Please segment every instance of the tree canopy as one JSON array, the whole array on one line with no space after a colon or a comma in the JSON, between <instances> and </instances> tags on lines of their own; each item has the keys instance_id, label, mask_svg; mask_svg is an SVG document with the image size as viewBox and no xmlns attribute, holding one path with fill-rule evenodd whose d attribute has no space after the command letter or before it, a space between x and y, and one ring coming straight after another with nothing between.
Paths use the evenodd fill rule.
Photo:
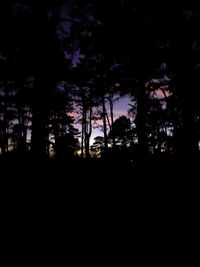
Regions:
<instances>
[{"instance_id":1,"label":"tree canopy","mask_svg":"<svg viewBox=\"0 0 200 267\"><path fill-rule=\"evenodd\" d=\"M5 158L14 155L42 160L49 159L72 160L79 157L83 159L102 158L109 161L117 157L132 162L162 157L170 159L179 158L199 158L200 136L200 107L199 103L200 71L200 8L191 4L186 6L182 3L176 6L169 3L147 4L143 1L120 0L116 1L78 1L74 0L50 1L20 1L14 0L1 4L0 23L1 32L0 37L0 157ZM129 105L122 115L117 115L116 104L126 96L129 100ZM93 135L98 129L98 134Z\"/></svg>"}]
</instances>

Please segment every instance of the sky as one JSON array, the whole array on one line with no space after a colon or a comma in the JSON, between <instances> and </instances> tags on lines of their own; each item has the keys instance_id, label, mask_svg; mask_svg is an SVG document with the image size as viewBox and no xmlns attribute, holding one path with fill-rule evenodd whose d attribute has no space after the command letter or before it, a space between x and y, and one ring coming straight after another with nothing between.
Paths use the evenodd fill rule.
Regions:
<instances>
[{"instance_id":1,"label":"sky","mask_svg":"<svg viewBox=\"0 0 200 267\"><path fill-rule=\"evenodd\" d=\"M114 119L118 119L117 118L124 115L127 116L127 112L130 107L129 104L131 104L131 99L127 96L123 96L125 97L120 97L120 99L115 102L113 107L114 113ZM103 136L103 132L99 129L95 129L94 127L92 132L91 139L91 144L93 144L95 136ZM107 110L109 113L109 109L107 105Z\"/></svg>"}]
</instances>

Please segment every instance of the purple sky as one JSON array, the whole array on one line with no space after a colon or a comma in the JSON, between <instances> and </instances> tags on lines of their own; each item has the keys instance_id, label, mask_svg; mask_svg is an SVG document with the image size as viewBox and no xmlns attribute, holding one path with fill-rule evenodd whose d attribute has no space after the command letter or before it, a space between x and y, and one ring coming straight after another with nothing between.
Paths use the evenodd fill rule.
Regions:
<instances>
[{"instance_id":1,"label":"purple sky","mask_svg":"<svg viewBox=\"0 0 200 267\"><path fill-rule=\"evenodd\" d=\"M131 102L130 98L127 96L123 97L119 97L121 98L115 102L113 107L114 111L114 119L116 119L121 116L123 115L127 116L127 112L130 107L129 105ZM95 137L98 136L103 136L103 132L99 129L95 129L95 127L92 132L91 141L91 145L93 142ZM107 110L109 113L109 109L107 106Z\"/></svg>"}]
</instances>

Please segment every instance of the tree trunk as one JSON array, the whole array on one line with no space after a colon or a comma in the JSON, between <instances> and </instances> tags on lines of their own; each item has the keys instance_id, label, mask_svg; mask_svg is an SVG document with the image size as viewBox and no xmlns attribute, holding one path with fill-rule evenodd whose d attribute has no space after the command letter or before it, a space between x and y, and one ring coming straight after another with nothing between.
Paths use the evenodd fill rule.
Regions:
<instances>
[{"instance_id":1,"label":"tree trunk","mask_svg":"<svg viewBox=\"0 0 200 267\"><path fill-rule=\"evenodd\" d=\"M92 108L90 104L89 119L89 126L88 124L86 128L87 128L85 135L86 143L85 149L86 151L86 158L90 158L90 141L92 130Z\"/></svg>"},{"instance_id":2,"label":"tree trunk","mask_svg":"<svg viewBox=\"0 0 200 267\"><path fill-rule=\"evenodd\" d=\"M85 157L84 156L84 131L85 133L84 126L85 126L84 121L84 116L82 113L82 127L81 142L81 158Z\"/></svg>"},{"instance_id":3,"label":"tree trunk","mask_svg":"<svg viewBox=\"0 0 200 267\"><path fill-rule=\"evenodd\" d=\"M7 109L8 105L7 100L8 102L8 92L6 87L5 89L5 94L4 107L3 124L3 139L2 150L2 154L6 154L8 151L8 126Z\"/></svg>"},{"instance_id":4,"label":"tree trunk","mask_svg":"<svg viewBox=\"0 0 200 267\"><path fill-rule=\"evenodd\" d=\"M137 95L137 113L135 121L136 125L138 141L138 145L139 159L145 159L147 154L147 142L146 123L146 112L147 106L146 108L147 100L147 99L145 87L145 83L142 81L141 80L140 85Z\"/></svg>"},{"instance_id":5,"label":"tree trunk","mask_svg":"<svg viewBox=\"0 0 200 267\"><path fill-rule=\"evenodd\" d=\"M110 92L109 95L109 102L110 108L111 122L111 129L110 129L112 133L112 140L113 144L113 148L114 150L116 146L116 142L114 133L112 132L114 121L113 106L113 96Z\"/></svg>"},{"instance_id":6,"label":"tree trunk","mask_svg":"<svg viewBox=\"0 0 200 267\"><path fill-rule=\"evenodd\" d=\"M33 108L32 130L32 147L33 157L36 159L45 159L46 157L46 150L47 130L47 114L46 112L41 105L36 108Z\"/></svg>"},{"instance_id":7,"label":"tree trunk","mask_svg":"<svg viewBox=\"0 0 200 267\"><path fill-rule=\"evenodd\" d=\"M22 147L24 153L26 153L27 149L27 144L26 146L27 142L27 131L25 119L25 107L23 107L22 114L22 145L23 149Z\"/></svg>"},{"instance_id":8,"label":"tree trunk","mask_svg":"<svg viewBox=\"0 0 200 267\"><path fill-rule=\"evenodd\" d=\"M47 156L47 137L48 133L47 128L49 116L49 100L53 84L52 63L50 55L53 54L51 39L53 34L53 30L48 22L47 11L48 5L42 1L37 3L35 9L34 22L35 22L33 35L34 49L34 58L33 60L35 76L33 96L32 111L33 115L32 122L32 147L33 157L37 159L45 159Z\"/></svg>"},{"instance_id":9,"label":"tree trunk","mask_svg":"<svg viewBox=\"0 0 200 267\"><path fill-rule=\"evenodd\" d=\"M25 123L25 109L23 105L19 105L18 108L18 116L19 132L19 136L18 147L17 145L18 150L21 154L25 154L26 152L26 143L27 133Z\"/></svg>"},{"instance_id":10,"label":"tree trunk","mask_svg":"<svg viewBox=\"0 0 200 267\"><path fill-rule=\"evenodd\" d=\"M107 131L106 116L106 112L105 101L105 97L103 94L102 99L102 105L103 111L102 113L103 123L104 139L104 143L105 155L107 155L108 149L108 142Z\"/></svg>"},{"instance_id":11,"label":"tree trunk","mask_svg":"<svg viewBox=\"0 0 200 267\"><path fill-rule=\"evenodd\" d=\"M54 148L55 158L59 157L58 156L58 147L57 149L58 145L58 138L59 140L58 135L58 128L56 115L54 116L53 117L53 128L54 140L55 144L54 142Z\"/></svg>"},{"instance_id":12,"label":"tree trunk","mask_svg":"<svg viewBox=\"0 0 200 267\"><path fill-rule=\"evenodd\" d=\"M83 91L82 93L82 128L81 143L81 158L84 158L84 151L86 135L85 136L86 130L86 111L85 96Z\"/></svg>"},{"instance_id":13,"label":"tree trunk","mask_svg":"<svg viewBox=\"0 0 200 267\"><path fill-rule=\"evenodd\" d=\"M176 82L178 97L178 102L179 108L181 115L180 121L182 122L181 128L179 130L177 138L177 143L176 143L178 155L185 158L186 159L191 158L196 155L199 149L198 146L198 136L196 127L195 122L195 115L193 103L194 101L194 96L195 88L192 88L192 84L191 83L189 74L184 72L176 73Z\"/></svg>"}]
</instances>

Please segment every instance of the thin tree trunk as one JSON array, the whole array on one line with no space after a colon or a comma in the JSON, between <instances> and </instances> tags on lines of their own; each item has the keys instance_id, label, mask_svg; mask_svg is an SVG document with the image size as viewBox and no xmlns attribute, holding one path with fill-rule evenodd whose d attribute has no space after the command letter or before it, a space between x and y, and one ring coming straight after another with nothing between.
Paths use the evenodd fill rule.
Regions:
<instances>
[{"instance_id":1,"label":"thin tree trunk","mask_svg":"<svg viewBox=\"0 0 200 267\"><path fill-rule=\"evenodd\" d=\"M110 108L111 122L111 131L112 131L114 122L113 106L113 96L110 92L109 94L109 102ZM114 150L116 146L116 142L114 133L112 132L112 140L113 144L113 148Z\"/></svg>"},{"instance_id":2,"label":"thin tree trunk","mask_svg":"<svg viewBox=\"0 0 200 267\"><path fill-rule=\"evenodd\" d=\"M54 148L55 158L59 157L58 156L58 129L57 120L55 116L53 116L53 128L54 140L55 144L54 142Z\"/></svg>"},{"instance_id":3,"label":"thin tree trunk","mask_svg":"<svg viewBox=\"0 0 200 267\"><path fill-rule=\"evenodd\" d=\"M27 135L25 123L25 109L23 105L19 105L18 108L18 118L19 130L19 134L18 149L21 154L25 154L26 152L26 141Z\"/></svg>"},{"instance_id":4,"label":"thin tree trunk","mask_svg":"<svg viewBox=\"0 0 200 267\"><path fill-rule=\"evenodd\" d=\"M49 39L51 34L51 30L50 26L47 21L47 5L41 1L36 4L34 19L35 24L34 26L33 41L35 46L34 53L35 57L33 60L35 74L35 78L33 96L32 111L33 115L32 122L32 147L33 157L36 159L45 159L47 155L46 156L47 146L46 142L47 140L47 128L49 112L48 108L50 93L50 88L52 88L52 63L50 60L49 54L53 51L50 51L50 44Z\"/></svg>"},{"instance_id":5,"label":"thin tree trunk","mask_svg":"<svg viewBox=\"0 0 200 267\"><path fill-rule=\"evenodd\" d=\"M22 112L22 142L23 152L25 153L27 149L26 145L27 139L27 131L25 123L25 107L23 107Z\"/></svg>"},{"instance_id":6,"label":"thin tree trunk","mask_svg":"<svg viewBox=\"0 0 200 267\"><path fill-rule=\"evenodd\" d=\"M85 154L85 158L86 156L87 142L87 125L86 116L87 114L85 110L84 117L85 115L84 122L84 126L85 124L84 131L84 149L85 151L84 150Z\"/></svg>"},{"instance_id":7,"label":"thin tree trunk","mask_svg":"<svg viewBox=\"0 0 200 267\"><path fill-rule=\"evenodd\" d=\"M195 156L198 152L199 148L198 147L198 141L197 130L195 124L195 117L193 104L193 100L194 96L193 97L192 92L188 93L189 87L192 90L190 82L190 77L188 77L188 73L184 73L184 71L183 70L182 75L176 73L176 83L178 95L178 99L179 109L182 116L182 127L179 129L177 139L177 143L176 143L178 155L185 158L186 159L189 157Z\"/></svg>"},{"instance_id":8,"label":"thin tree trunk","mask_svg":"<svg viewBox=\"0 0 200 267\"><path fill-rule=\"evenodd\" d=\"M89 124L87 128L86 135L85 140L86 138L86 148L85 146L86 152L86 158L89 158L90 156L90 141L92 130L92 108L90 105L89 118Z\"/></svg>"},{"instance_id":9,"label":"thin tree trunk","mask_svg":"<svg viewBox=\"0 0 200 267\"><path fill-rule=\"evenodd\" d=\"M83 91L82 93L82 129L81 144L81 158L85 157L84 156L85 138L86 140L85 132L86 134L86 113L85 100L85 96Z\"/></svg>"},{"instance_id":10,"label":"thin tree trunk","mask_svg":"<svg viewBox=\"0 0 200 267\"><path fill-rule=\"evenodd\" d=\"M103 123L104 139L104 143L105 155L107 154L108 150L108 142L107 131L106 116L106 112L105 101L105 97L103 94L102 99L102 105L103 111L102 113Z\"/></svg>"},{"instance_id":11,"label":"thin tree trunk","mask_svg":"<svg viewBox=\"0 0 200 267\"><path fill-rule=\"evenodd\" d=\"M7 151L8 153L8 128L7 130L8 124L7 112L7 108L8 94L7 89L6 87L5 94L4 108L3 129L3 141L2 150L2 154L6 154Z\"/></svg>"},{"instance_id":12,"label":"thin tree trunk","mask_svg":"<svg viewBox=\"0 0 200 267\"><path fill-rule=\"evenodd\" d=\"M23 137L22 130L22 107L20 104L18 107L18 121L19 129L18 136L19 134L18 138L18 142L16 143L18 143L17 147L20 153L21 152L22 154L22 146L23 148L22 141Z\"/></svg>"},{"instance_id":13,"label":"thin tree trunk","mask_svg":"<svg viewBox=\"0 0 200 267\"><path fill-rule=\"evenodd\" d=\"M147 98L146 93L144 80L140 82L140 87L138 91L137 98L137 113L135 121L136 125L138 141L138 145L139 159L145 159L145 158L147 154L147 142L146 123L146 106Z\"/></svg>"},{"instance_id":14,"label":"thin tree trunk","mask_svg":"<svg viewBox=\"0 0 200 267\"><path fill-rule=\"evenodd\" d=\"M82 113L82 127L81 142L81 158L83 158L84 154L84 116Z\"/></svg>"},{"instance_id":15,"label":"thin tree trunk","mask_svg":"<svg viewBox=\"0 0 200 267\"><path fill-rule=\"evenodd\" d=\"M33 110L32 129L32 150L34 158L39 159L45 159L46 157L46 143L47 137L46 139L47 134L47 130L48 114L46 109L45 111L45 103L43 107L42 103L38 103L37 107L34 107Z\"/></svg>"}]
</instances>

